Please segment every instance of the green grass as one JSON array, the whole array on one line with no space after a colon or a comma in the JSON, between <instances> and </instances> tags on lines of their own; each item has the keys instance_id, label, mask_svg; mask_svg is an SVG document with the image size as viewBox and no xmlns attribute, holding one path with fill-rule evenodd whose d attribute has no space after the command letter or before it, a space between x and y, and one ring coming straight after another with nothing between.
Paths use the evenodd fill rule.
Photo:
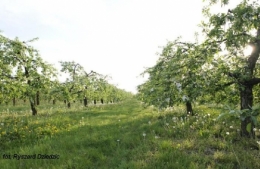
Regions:
<instances>
[{"instance_id":1,"label":"green grass","mask_svg":"<svg viewBox=\"0 0 260 169\"><path fill-rule=\"evenodd\" d=\"M0 105L1 116L0 121L0 152L2 153L0 159L0 165L2 169L17 168L63 168L67 169L104 168L118 169L125 168L159 168L157 169L168 168L184 169L191 168L197 169L206 168L235 168L260 168L259 158L260 154L256 140L245 140L239 136L237 130L239 127L238 121L226 120L224 124L223 121L216 121L215 119L223 109L201 106L196 107L197 115L192 117L186 115L182 107L176 107L172 110L168 110L163 112L159 112L153 107L145 108L138 102L134 100L129 100L122 103L105 105L93 106L85 108L78 104L73 104L72 108L68 109L62 104L53 106L46 103L40 106L38 116L32 117L28 107L19 105L15 107ZM13 159L13 154L26 155L42 154L59 156L59 159ZM4 159L3 154L11 156L11 159Z\"/></svg>"}]
</instances>

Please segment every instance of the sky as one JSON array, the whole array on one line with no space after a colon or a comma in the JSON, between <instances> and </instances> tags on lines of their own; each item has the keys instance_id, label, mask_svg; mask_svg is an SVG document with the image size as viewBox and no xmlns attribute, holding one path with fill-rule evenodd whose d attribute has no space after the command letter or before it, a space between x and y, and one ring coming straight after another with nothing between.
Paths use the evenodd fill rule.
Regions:
<instances>
[{"instance_id":1,"label":"sky","mask_svg":"<svg viewBox=\"0 0 260 169\"><path fill-rule=\"evenodd\" d=\"M0 0L0 29L4 35L10 38L19 37L20 40L25 41L38 37L38 41L31 44L39 50L42 58L49 63L54 64L56 68L60 69L58 61L74 61L81 64L88 73L92 70L105 75L108 75L112 77L111 83L116 85L120 88L135 93L137 85L142 84L146 79L139 75L148 67L154 66L162 49L159 47L164 45L182 35L184 41L194 41L194 33L199 30L198 25L202 19L202 9L203 5L202 0Z\"/></svg>"}]
</instances>

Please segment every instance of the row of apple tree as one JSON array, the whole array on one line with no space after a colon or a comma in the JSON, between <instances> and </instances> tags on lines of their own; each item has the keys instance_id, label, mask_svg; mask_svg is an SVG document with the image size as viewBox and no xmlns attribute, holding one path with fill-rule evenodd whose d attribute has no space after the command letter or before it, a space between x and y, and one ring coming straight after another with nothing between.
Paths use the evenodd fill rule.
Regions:
<instances>
[{"instance_id":1,"label":"row of apple tree","mask_svg":"<svg viewBox=\"0 0 260 169\"><path fill-rule=\"evenodd\" d=\"M219 116L233 116L241 122L241 135L248 137L254 136L254 128L256 124L260 108L259 104L259 98L260 68L259 60L260 48L260 7L258 1L253 1L243 0L235 7L222 12L213 12L212 8L216 4L224 7L228 4L228 0L207 0L203 12L205 19L200 23L201 33L195 33L195 42L190 42L182 41L180 37L173 41L169 41L163 48L160 57L155 66L146 69L143 73L149 75L148 81L138 87L138 98L149 105L154 105L162 108L182 102L186 105L187 113L193 114L192 103L198 103L209 102L226 104L230 107L230 111ZM252 47L251 53L245 54L245 48ZM235 109L239 104L241 109Z\"/></svg>"},{"instance_id":2,"label":"row of apple tree","mask_svg":"<svg viewBox=\"0 0 260 169\"><path fill-rule=\"evenodd\" d=\"M98 100L102 103L115 102L123 100L132 96L132 94L116 87L115 85L108 83L109 77L98 73L94 71L88 72L85 71L82 65L73 61L69 62L64 61L60 61L61 68L61 72L66 75L67 79L63 82L57 81L59 72L54 67L43 60L40 56L38 50L34 48L31 44L35 39L26 42L22 42L17 37L13 40L0 34L0 103L7 103L12 102L14 106L18 100L29 100L30 107L33 115L37 115L37 105L39 105L41 100L51 101L54 105L56 101L64 101L69 109L71 104L76 101L80 101L86 107L90 101L94 101L94 105Z\"/></svg>"}]
</instances>

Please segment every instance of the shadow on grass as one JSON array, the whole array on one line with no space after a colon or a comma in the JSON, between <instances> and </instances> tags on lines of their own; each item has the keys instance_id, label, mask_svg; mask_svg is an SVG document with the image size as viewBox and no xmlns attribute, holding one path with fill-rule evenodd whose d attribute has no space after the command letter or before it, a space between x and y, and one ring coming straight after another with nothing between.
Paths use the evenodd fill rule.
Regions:
<instances>
[{"instance_id":1,"label":"shadow on grass","mask_svg":"<svg viewBox=\"0 0 260 169\"><path fill-rule=\"evenodd\" d=\"M3 168L84 168L145 168L179 168L205 168L209 165L219 168L223 167L216 164L211 164L215 161L205 157L198 157L195 151L188 153L179 148L179 145L175 145L174 139L176 138L173 131L163 127L164 120L158 120L158 114L154 114L148 109L144 109L136 102L130 102L102 109L98 108L90 111L80 110L76 112L68 111L62 115L72 120L78 121L69 131L64 131L56 135L52 138L47 137L38 140L29 145L24 145L15 147L9 152L3 152L12 155L15 153L23 155L42 154L55 154L59 155L59 159L43 159L17 160L13 159L9 160L1 160L0 164ZM225 165L231 169L233 165L231 162L230 166ZM85 123L79 124L79 120ZM51 116L54 118L55 114Z\"/></svg>"}]
</instances>

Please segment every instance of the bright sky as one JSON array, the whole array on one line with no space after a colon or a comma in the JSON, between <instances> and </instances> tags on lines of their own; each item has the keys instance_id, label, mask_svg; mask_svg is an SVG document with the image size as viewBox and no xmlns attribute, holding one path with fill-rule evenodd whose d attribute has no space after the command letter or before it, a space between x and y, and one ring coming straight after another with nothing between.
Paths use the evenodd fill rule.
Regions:
<instances>
[{"instance_id":1,"label":"bright sky","mask_svg":"<svg viewBox=\"0 0 260 169\"><path fill-rule=\"evenodd\" d=\"M198 30L197 26L202 19L202 0L1 0L0 11L0 29L6 36L11 38L18 37L24 41L39 37L39 41L34 42L34 46L39 50L43 59L50 63L54 64L58 67L58 61L74 61L79 63L84 66L87 71L93 70L104 75L109 75L113 78L112 83L118 85L118 87L136 93L136 86L144 82L144 79L138 75L143 72L145 67L150 67L154 65L159 57L156 53L161 51L160 46L164 46L168 40L174 40L177 36L182 36L184 40L188 40L193 41L195 31Z\"/></svg>"}]
</instances>

